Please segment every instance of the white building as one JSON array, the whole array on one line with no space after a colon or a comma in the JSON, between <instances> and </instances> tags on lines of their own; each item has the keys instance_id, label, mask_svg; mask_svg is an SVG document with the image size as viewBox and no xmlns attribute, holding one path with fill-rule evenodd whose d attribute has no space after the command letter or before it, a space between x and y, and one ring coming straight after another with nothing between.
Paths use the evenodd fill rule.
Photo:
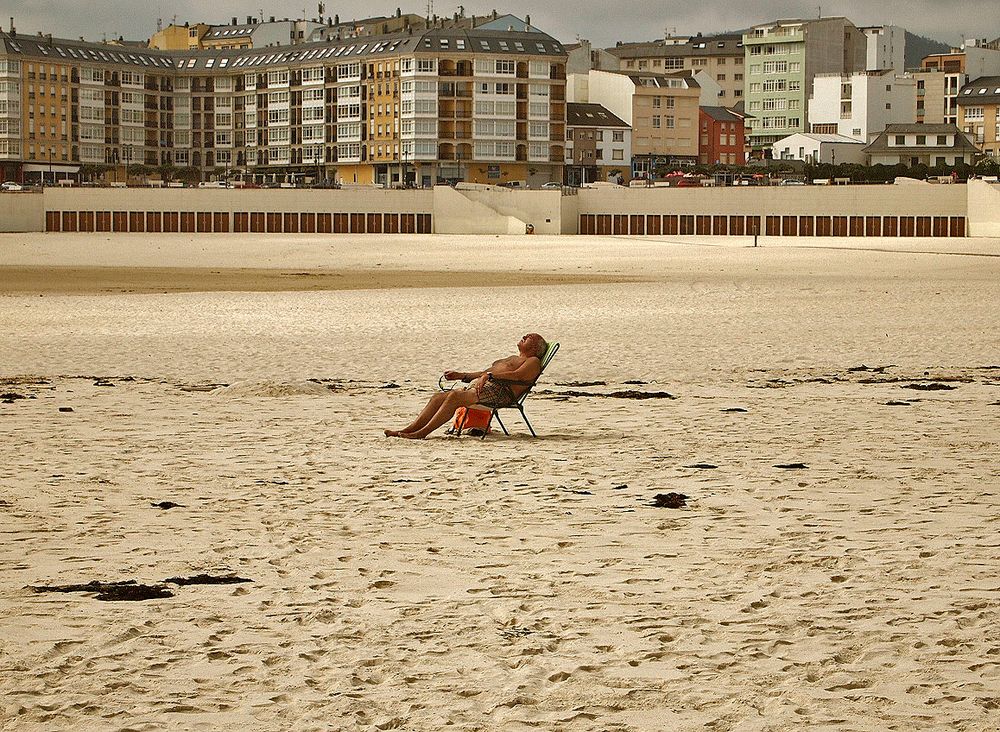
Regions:
<instances>
[{"instance_id":1,"label":"white building","mask_svg":"<svg viewBox=\"0 0 1000 732\"><path fill-rule=\"evenodd\" d=\"M897 26L874 26L861 28L866 37L867 46L866 57L866 70L873 71L892 69L901 74L905 71L905 42L906 32L904 28Z\"/></svg>"},{"instance_id":2,"label":"white building","mask_svg":"<svg viewBox=\"0 0 1000 732\"><path fill-rule=\"evenodd\" d=\"M980 151L970 137L951 124L924 124L889 126L871 143L864 148L869 165L895 165L900 164L912 166L920 165L933 166L956 165L961 163L972 164Z\"/></svg>"},{"instance_id":3,"label":"white building","mask_svg":"<svg viewBox=\"0 0 1000 732\"><path fill-rule=\"evenodd\" d=\"M774 143L772 147L772 155L775 160L795 160L813 164L826 163L835 165L845 163L864 163L865 143L853 138L835 134L796 133Z\"/></svg>"},{"instance_id":4,"label":"white building","mask_svg":"<svg viewBox=\"0 0 1000 732\"><path fill-rule=\"evenodd\" d=\"M900 76L889 70L858 72L850 75L822 74L815 77L808 109L809 131L818 134L836 134L869 143L891 123L916 123L916 80L909 76Z\"/></svg>"}]
</instances>

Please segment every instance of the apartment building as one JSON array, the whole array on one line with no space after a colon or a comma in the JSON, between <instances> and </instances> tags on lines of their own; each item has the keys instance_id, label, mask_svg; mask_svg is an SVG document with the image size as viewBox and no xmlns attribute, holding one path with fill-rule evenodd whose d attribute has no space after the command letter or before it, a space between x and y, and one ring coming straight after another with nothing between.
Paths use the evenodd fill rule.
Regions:
<instances>
[{"instance_id":1,"label":"apartment building","mask_svg":"<svg viewBox=\"0 0 1000 732\"><path fill-rule=\"evenodd\" d=\"M936 54L925 57L921 63L921 70L914 73L918 89L916 121L930 124L958 124L959 118L958 98L960 90L972 79L988 76L1000 75L1000 50L978 46L975 41L967 41L962 47L945 54Z\"/></svg>"},{"instance_id":2,"label":"apartment building","mask_svg":"<svg viewBox=\"0 0 1000 732\"><path fill-rule=\"evenodd\" d=\"M317 20L277 20L272 16L267 23L247 15L245 23L238 23L238 18L233 16L229 25L211 25L202 23L178 25L172 24L158 31L149 39L148 48L162 50L208 50L245 49L289 45L307 42L315 31L326 26Z\"/></svg>"},{"instance_id":3,"label":"apartment building","mask_svg":"<svg viewBox=\"0 0 1000 732\"><path fill-rule=\"evenodd\" d=\"M960 91L958 96L959 128L973 139L987 156L996 158L1000 157L1000 76L979 77L964 86Z\"/></svg>"},{"instance_id":4,"label":"apartment building","mask_svg":"<svg viewBox=\"0 0 1000 732\"><path fill-rule=\"evenodd\" d=\"M592 70L586 76L586 84L574 77L567 82L568 101L600 104L629 125L632 131L631 177L642 177L662 166L676 166L695 165L698 160L699 106L702 89L699 83L689 71L670 74L616 72ZM587 98L578 98L585 90Z\"/></svg>"},{"instance_id":5,"label":"apartment building","mask_svg":"<svg viewBox=\"0 0 1000 732\"><path fill-rule=\"evenodd\" d=\"M598 181L617 181L618 177L627 178L631 163L631 129L629 125L599 104L577 103L567 103L565 166L565 184L577 186Z\"/></svg>"},{"instance_id":6,"label":"apartment building","mask_svg":"<svg viewBox=\"0 0 1000 732\"><path fill-rule=\"evenodd\" d=\"M741 165L746 163L745 136L745 124L743 115L723 107L701 106L699 112L699 163L703 165L718 164Z\"/></svg>"},{"instance_id":7,"label":"apartment building","mask_svg":"<svg viewBox=\"0 0 1000 732\"><path fill-rule=\"evenodd\" d=\"M859 30L864 34L866 45L866 61L864 69L870 71L892 70L899 74L906 72L905 62L906 32L901 26L875 26L863 27Z\"/></svg>"},{"instance_id":8,"label":"apartment building","mask_svg":"<svg viewBox=\"0 0 1000 732\"><path fill-rule=\"evenodd\" d=\"M956 165L961 163L973 164L980 151L970 138L954 125L948 124L894 124L889 126L864 149L868 165L896 165L901 164L909 166L923 165L931 167Z\"/></svg>"},{"instance_id":9,"label":"apartment building","mask_svg":"<svg viewBox=\"0 0 1000 732\"><path fill-rule=\"evenodd\" d=\"M812 90L813 80L817 74L846 74L865 68L867 51L865 35L846 18L823 18L814 20L782 20L753 27L743 35L746 75L746 109L750 116L750 146L761 155L775 142L791 134L805 131L808 114L807 104Z\"/></svg>"},{"instance_id":10,"label":"apartment building","mask_svg":"<svg viewBox=\"0 0 1000 732\"><path fill-rule=\"evenodd\" d=\"M808 114L810 132L816 134L834 134L868 143L890 123L916 123L916 80L911 76L901 76L891 69L856 72L850 75L832 74L819 74L814 77L812 94L809 101Z\"/></svg>"},{"instance_id":11,"label":"apartment building","mask_svg":"<svg viewBox=\"0 0 1000 732\"><path fill-rule=\"evenodd\" d=\"M616 47L606 49L606 53L618 59L618 69L630 73L652 72L657 73L667 73L687 70L693 74L704 72L721 87L717 98L711 101L709 106L733 106L743 99L744 91L744 66L745 58L742 33L710 36L700 36L668 37L663 40L640 43L620 43Z\"/></svg>"},{"instance_id":12,"label":"apartment building","mask_svg":"<svg viewBox=\"0 0 1000 732\"><path fill-rule=\"evenodd\" d=\"M481 182L562 180L565 140L565 51L558 41L539 31L435 29L423 33L377 36L288 47L167 52L0 33L0 131L0 159L7 178L40 177L52 165L64 165L64 172L75 172L81 164L195 167L205 175L238 168L250 174L336 178L345 183L408 182L425 185L452 178Z\"/></svg>"}]
</instances>

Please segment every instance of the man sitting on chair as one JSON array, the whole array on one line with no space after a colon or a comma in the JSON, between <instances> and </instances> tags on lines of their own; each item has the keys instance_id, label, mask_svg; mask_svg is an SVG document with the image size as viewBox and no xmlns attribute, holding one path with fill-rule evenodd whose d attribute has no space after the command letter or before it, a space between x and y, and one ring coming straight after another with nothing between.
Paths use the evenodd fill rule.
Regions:
<instances>
[{"instance_id":1,"label":"man sitting on chair","mask_svg":"<svg viewBox=\"0 0 1000 732\"><path fill-rule=\"evenodd\" d=\"M451 420L458 408L479 404L489 407L510 406L536 381L541 372L541 360L549 345L540 335L533 333L525 336L518 343L518 354L495 361L487 370L476 372L446 371L443 378L471 383L469 387L447 391L434 395L414 421L402 430L385 430L385 436L413 439L423 439L437 428Z\"/></svg>"}]
</instances>

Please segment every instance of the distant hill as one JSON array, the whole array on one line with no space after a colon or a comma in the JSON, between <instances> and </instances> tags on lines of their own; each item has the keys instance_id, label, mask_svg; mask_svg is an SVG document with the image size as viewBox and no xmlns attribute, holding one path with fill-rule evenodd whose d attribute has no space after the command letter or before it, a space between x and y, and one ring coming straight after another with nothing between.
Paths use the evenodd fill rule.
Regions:
<instances>
[{"instance_id":1,"label":"distant hill","mask_svg":"<svg viewBox=\"0 0 1000 732\"><path fill-rule=\"evenodd\" d=\"M912 69L919 68L923 58L929 55L941 53L947 53L952 47L948 44L925 37L917 35L907 31L905 41L905 69Z\"/></svg>"}]
</instances>

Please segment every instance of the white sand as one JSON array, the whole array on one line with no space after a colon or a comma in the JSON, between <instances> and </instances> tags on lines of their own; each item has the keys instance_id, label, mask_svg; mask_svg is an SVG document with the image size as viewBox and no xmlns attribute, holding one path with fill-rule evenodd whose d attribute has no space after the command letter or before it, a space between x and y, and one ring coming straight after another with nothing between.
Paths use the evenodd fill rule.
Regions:
<instances>
[{"instance_id":1,"label":"white sand","mask_svg":"<svg viewBox=\"0 0 1000 732\"><path fill-rule=\"evenodd\" d=\"M649 282L502 287L158 294L0 295L0 391L37 397L0 405L0 727L22 730L283 729L544 730L1000 730L997 530L1000 525L1000 367L1000 289L1000 244L986 240L768 241L757 251L710 238L677 243L624 238L296 237L265 239L50 235L0 237L0 273L4 266L258 267L297 270L433 270L640 275ZM479 367L533 329L563 345L527 411L541 437L533 441L515 416L504 417L514 435L404 442L384 439L380 429L405 424L429 395L444 367ZM201 572L240 574L253 584L176 587L172 598L130 603L101 602L86 594L35 594L26 586L134 579L148 583ZM625 389L671 392L677 400L557 397L567 390L607 393ZM651 497L673 490L691 497L685 510L650 507ZM913 383L954 386L938 392L903 388ZM167 512L149 506L164 499L184 505Z\"/></svg>"}]
</instances>

